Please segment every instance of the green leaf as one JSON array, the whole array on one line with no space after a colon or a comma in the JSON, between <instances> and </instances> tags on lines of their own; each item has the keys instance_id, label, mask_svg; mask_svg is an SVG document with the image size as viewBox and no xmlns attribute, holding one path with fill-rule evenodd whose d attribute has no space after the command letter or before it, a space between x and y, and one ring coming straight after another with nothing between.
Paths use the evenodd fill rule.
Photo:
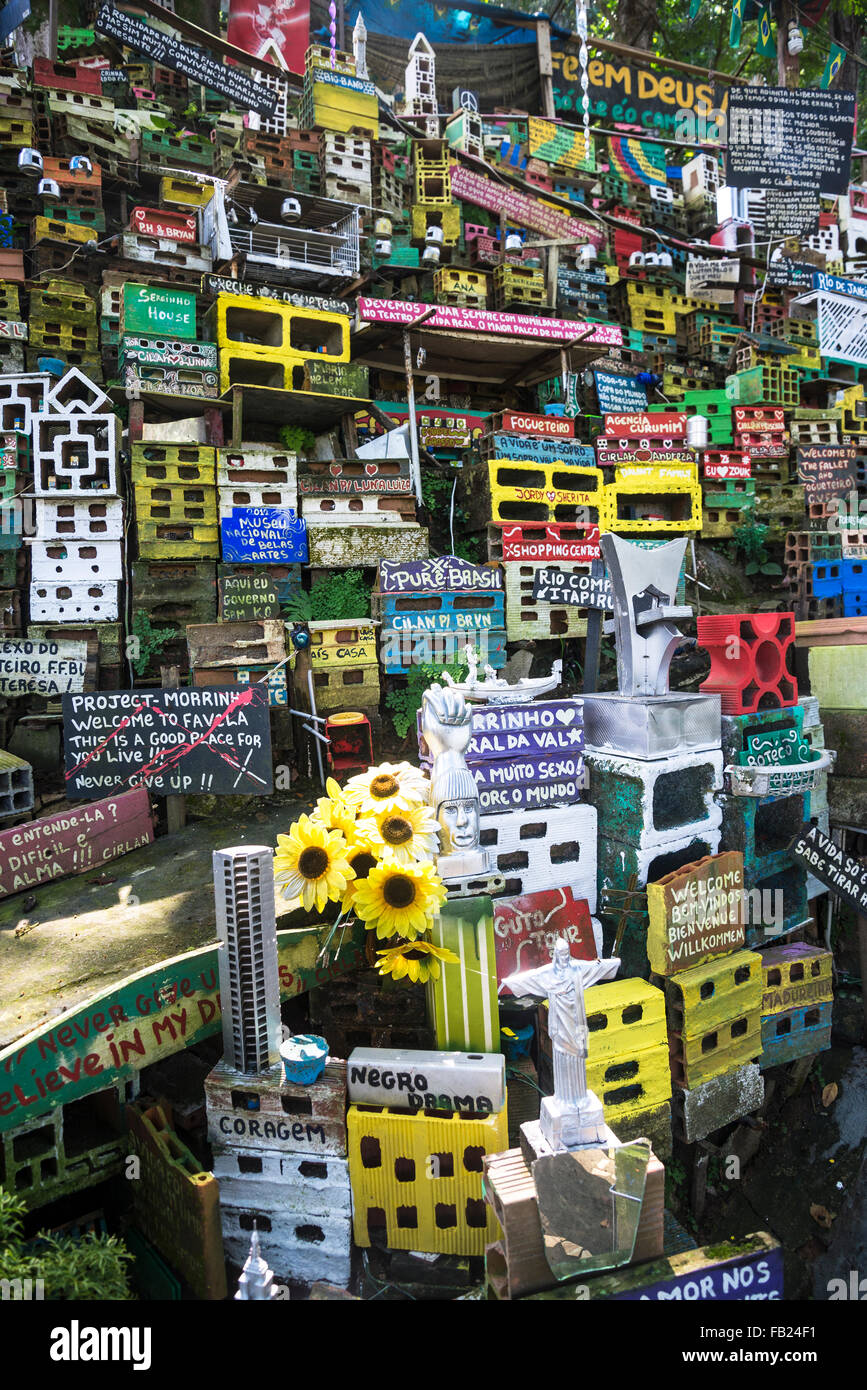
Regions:
<instances>
[{"instance_id":1,"label":"green leaf","mask_svg":"<svg viewBox=\"0 0 867 1390\"><path fill-rule=\"evenodd\" d=\"M745 574L749 576L758 573L760 570L760 564L756 561L748 563L745 567Z\"/></svg>"},{"instance_id":2,"label":"green leaf","mask_svg":"<svg viewBox=\"0 0 867 1390\"><path fill-rule=\"evenodd\" d=\"M761 573L769 575L779 575L783 573L782 567L776 563L766 563L761 565Z\"/></svg>"}]
</instances>

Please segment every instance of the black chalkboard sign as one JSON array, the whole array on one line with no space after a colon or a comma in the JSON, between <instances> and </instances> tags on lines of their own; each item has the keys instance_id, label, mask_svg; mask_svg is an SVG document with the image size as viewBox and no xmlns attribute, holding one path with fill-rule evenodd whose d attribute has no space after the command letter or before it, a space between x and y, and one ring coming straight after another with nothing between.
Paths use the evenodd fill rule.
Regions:
<instances>
[{"instance_id":1,"label":"black chalkboard sign","mask_svg":"<svg viewBox=\"0 0 867 1390\"><path fill-rule=\"evenodd\" d=\"M613 611L613 596L609 580L606 576L589 573L574 574L547 567L539 567L534 577L532 597L534 601L569 605L578 607Z\"/></svg>"},{"instance_id":2,"label":"black chalkboard sign","mask_svg":"<svg viewBox=\"0 0 867 1390\"><path fill-rule=\"evenodd\" d=\"M266 117L274 114L277 107L277 94L269 90L264 83L255 83L236 66L230 67L197 47L183 42L173 35L155 29L109 4L103 4L94 20L94 29L119 43L140 53L153 62L167 66L185 75L192 80L226 96L243 110L257 112Z\"/></svg>"},{"instance_id":3,"label":"black chalkboard sign","mask_svg":"<svg viewBox=\"0 0 867 1390\"><path fill-rule=\"evenodd\" d=\"M827 195L841 195L848 191L855 111L855 93L843 91L742 86L730 89L728 110L729 134L725 183L734 188L779 188L804 189Z\"/></svg>"},{"instance_id":4,"label":"black chalkboard sign","mask_svg":"<svg viewBox=\"0 0 867 1390\"><path fill-rule=\"evenodd\" d=\"M791 850L795 857L821 882L851 906L858 915L867 914L867 862L863 863L844 852L814 825L802 832L792 841Z\"/></svg>"},{"instance_id":5,"label":"black chalkboard sign","mask_svg":"<svg viewBox=\"0 0 867 1390\"><path fill-rule=\"evenodd\" d=\"M797 448L797 465L798 477L803 483L807 502L823 502L829 499L844 497L855 485L856 452L854 447L846 445L816 445Z\"/></svg>"},{"instance_id":6,"label":"black chalkboard sign","mask_svg":"<svg viewBox=\"0 0 867 1390\"><path fill-rule=\"evenodd\" d=\"M782 187L765 189L764 195L765 230L769 239L774 240L791 237L801 239L815 235L818 231L821 206L819 194L816 190Z\"/></svg>"},{"instance_id":7,"label":"black chalkboard sign","mask_svg":"<svg viewBox=\"0 0 867 1390\"><path fill-rule=\"evenodd\" d=\"M268 693L264 684L173 689L104 691L65 695L62 700L66 790L69 799L93 799L143 785L158 796L193 793L263 795L273 790Z\"/></svg>"}]
</instances>

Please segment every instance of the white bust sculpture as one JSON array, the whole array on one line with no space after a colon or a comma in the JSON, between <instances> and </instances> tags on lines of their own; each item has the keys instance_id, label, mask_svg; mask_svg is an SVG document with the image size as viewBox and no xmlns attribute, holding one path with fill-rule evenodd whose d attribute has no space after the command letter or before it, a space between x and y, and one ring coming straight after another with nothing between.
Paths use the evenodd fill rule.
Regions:
<instances>
[{"instance_id":1,"label":"white bust sculpture","mask_svg":"<svg viewBox=\"0 0 867 1390\"><path fill-rule=\"evenodd\" d=\"M479 848L480 816L477 786L464 758L471 736L471 713L462 694L434 683L423 695L422 730L432 757L431 800L440 825L441 852L437 862L438 871L443 879L468 877L488 872L488 856Z\"/></svg>"}]
</instances>

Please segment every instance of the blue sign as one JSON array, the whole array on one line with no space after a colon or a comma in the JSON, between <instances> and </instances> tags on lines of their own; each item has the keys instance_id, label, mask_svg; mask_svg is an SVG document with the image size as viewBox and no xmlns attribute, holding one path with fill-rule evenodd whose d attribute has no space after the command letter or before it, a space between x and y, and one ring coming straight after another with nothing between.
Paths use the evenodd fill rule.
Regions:
<instances>
[{"instance_id":1,"label":"blue sign","mask_svg":"<svg viewBox=\"0 0 867 1390\"><path fill-rule=\"evenodd\" d=\"M867 283L859 282L820 272L813 272L813 289L861 299L867 299Z\"/></svg>"},{"instance_id":2,"label":"blue sign","mask_svg":"<svg viewBox=\"0 0 867 1390\"><path fill-rule=\"evenodd\" d=\"M716 1301L783 1300L783 1264L781 1248L761 1249L711 1265L706 1265L627 1291L608 1295L613 1301Z\"/></svg>"},{"instance_id":3,"label":"blue sign","mask_svg":"<svg viewBox=\"0 0 867 1390\"><path fill-rule=\"evenodd\" d=\"M596 389L601 413L645 412L647 408L647 395L645 389L639 385L636 377L620 375L599 370L594 370Z\"/></svg>"},{"instance_id":4,"label":"blue sign","mask_svg":"<svg viewBox=\"0 0 867 1390\"><path fill-rule=\"evenodd\" d=\"M0 11L0 42L5 41L15 29L19 27L31 13L31 6L28 0L10 0Z\"/></svg>"},{"instance_id":5,"label":"blue sign","mask_svg":"<svg viewBox=\"0 0 867 1390\"><path fill-rule=\"evenodd\" d=\"M292 509L264 507L233 508L230 515L221 517L221 535L223 562L264 563L307 562L309 555L305 522Z\"/></svg>"}]
</instances>

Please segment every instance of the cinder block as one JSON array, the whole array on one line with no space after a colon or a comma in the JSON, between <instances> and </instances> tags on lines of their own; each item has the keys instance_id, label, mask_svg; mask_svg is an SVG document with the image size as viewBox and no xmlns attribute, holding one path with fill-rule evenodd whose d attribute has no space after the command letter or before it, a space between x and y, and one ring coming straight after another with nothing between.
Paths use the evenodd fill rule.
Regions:
<instances>
[{"instance_id":1,"label":"cinder block","mask_svg":"<svg viewBox=\"0 0 867 1390\"><path fill-rule=\"evenodd\" d=\"M757 1110L764 1100L764 1083L757 1063L749 1063L725 1074L715 1077L692 1089L674 1088L672 1110L676 1135L690 1144Z\"/></svg>"},{"instance_id":2,"label":"cinder block","mask_svg":"<svg viewBox=\"0 0 867 1390\"><path fill-rule=\"evenodd\" d=\"M118 418L115 414L87 415L77 413L64 416L52 415L36 422L33 457L34 465L33 486L35 495L52 497L60 493L73 497L87 497L95 493L105 492L110 495L118 493L117 470L120 432Z\"/></svg>"},{"instance_id":3,"label":"cinder block","mask_svg":"<svg viewBox=\"0 0 867 1390\"><path fill-rule=\"evenodd\" d=\"M31 579L33 583L59 583L63 581L81 584L97 580L103 583L119 583L124 579L122 543L115 541L93 542L78 540L47 542L39 540L28 541L31 558Z\"/></svg>"},{"instance_id":4,"label":"cinder block","mask_svg":"<svg viewBox=\"0 0 867 1390\"><path fill-rule=\"evenodd\" d=\"M624 758L588 751L586 757L590 778L589 802L597 808L599 834L646 848L663 846L673 839L706 834L721 827L722 812L715 795L723 787L723 754L716 751L686 752L650 761Z\"/></svg>"},{"instance_id":5,"label":"cinder block","mask_svg":"<svg viewBox=\"0 0 867 1390\"><path fill-rule=\"evenodd\" d=\"M700 687L701 691L719 693L723 712L731 715L749 713L761 708L779 708L796 705L798 696L797 680L794 675L794 615L790 613L754 613L698 617L697 622L698 642L710 652L712 672Z\"/></svg>"},{"instance_id":6,"label":"cinder block","mask_svg":"<svg viewBox=\"0 0 867 1390\"><path fill-rule=\"evenodd\" d=\"M480 1255L497 1233L494 1215L483 1199L482 1178L484 1155L502 1152L508 1142L506 1110L480 1118L454 1114L448 1117L405 1113L352 1105L348 1111L349 1162L353 1201L355 1243L364 1248L375 1244L390 1248L463 1255Z\"/></svg>"},{"instance_id":7,"label":"cinder block","mask_svg":"<svg viewBox=\"0 0 867 1390\"><path fill-rule=\"evenodd\" d=\"M779 1012L762 1019L761 1028L762 1053L758 1063L762 1071L772 1066L783 1065L804 1056L809 1056L831 1047L832 1011L832 1002L823 1002Z\"/></svg>"},{"instance_id":8,"label":"cinder block","mask_svg":"<svg viewBox=\"0 0 867 1390\"><path fill-rule=\"evenodd\" d=\"M532 598L537 573L545 566L537 563L508 562L503 565L506 591L506 632L509 641L514 641L585 636L587 627L586 612L572 605L556 604ZM558 567L561 571L573 574L589 573L589 563L567 564Z\"/></svg>"},{"instance_id":9,"label":"cinder block","mask_svg":"<svg viewBox=\"0 0 867 1390\"><path fill-rule=\"evenodd\" d=\"M596 886L597 813L595 807L579 805L560 807L545 807L517 816L482 818L480 844L491 852L496 868L506 879L505 894L513 896L550 887L569 886L575 897L587 899L592 913L596 911Z\"/></svg>"},{"instance_id":10,"label":"cinder block","mask_svg":"<svg viewBox=\"0 0 867 1390\"><path fill-rule=\"evenodd\" d=\"M214 1148L213 1172L220 1184L221 1204L238 1208L253 1206L287 1215L329 1215L349 1218L351 1214L351 1193L347 1160L343 1158L286 1154L231 1144Z\"/></svg>"},{"instance_id":11,"label":"cinder block","mask_svg":"<svg viewBox=\"0 0 867 1390\"><path fill-rule=\"evenodd\" d=\"M220 1147L233 1142L251 1148L326 1157L343 1157L346 1153L345 1107L346 1103L346 1062L330 1057L322 1075L316 1083L304 1086L282 1080L282 1068L266 1076L245 1076L220 1061L205 1080L205 1093L208 1112L209 1142Z\"/></svg>"},{"instance_id":12,"label":"cinder block","mask_svg":"<svg viewBox=\"0 0 867 1390\"><path fill-rule=\"evenodd\" d=\"M37 533L41 541L48 542L58 540L121 541L124 535L123 515L125 506L119 497L102 497L98 500L80 499L61 500L56 496L49 498L37 498L35 507Z\"/></svg>"},{"instance_id":13,"label":"cinder block","mask_svg":"<svg viewBox=\"0 0 867 1390\"><path fill-rule=\"evenodd\" d=\"M325 1214L285 1214L271 1209L266 1198L261 1205L252 1202L240 1207L223 1202L221 1191L221 1217L226 1257L241 1267L248 1256L253 1230L258 1230L263 1248L267 1250L268 1262L279 1282L296 1281L308 1284L323 1280L342 1288L349 1282L351 1267L352 1223L348 1216Z\"/></svg>"},{"instance_id":14,"label":"cinder block","mask_svg":"<svg viewBox=\"0 0 867 1390\"><path fill-rule=\"evenodd\" d=\"M373 528L310 526L307 533L310 565L325 569L376 566L382 558L398 561L428 558L429 553L428 530L416 525L386 525Z\"/></svg>"},{"instance_id":15,"label":"cinder block","mask_svg":"<svg viewBox=\"0 0 867 1390\"><path fill-rule=\"evenodd\" d=\"M118 620L120 615L120 585L116 582L89 581L84 583L46 582L31 582L29 599L31 618L36 621L79 622L113 622Z\"/></svg>"},{"instance_id":16,"label":"cinder block","mask_svg":"<svg viewBox=\"0 0 867 1390\"><path fill-rule=\"evenodd\" d=\"M792 796L762 798L728 795L720 796L722 814L721 843L724 849L740 851L744 856L745 875L762 878L788 867L792 862L789 846L811 816L811 793L802 793Z\"/></svg>"},{"instance_id":17,"label":"cinder block","mask_svg":"<svg viewBox=\"0 0 867 1390\"><path fill-rule=\"evenodd\" d=\"M799 942L791 942L772 947L762 952L763 990L761 1010L763 1017L805 1006L830 1002L833 998L832 953L826 949Z\"/></svg>"},{"instance_id":18,"label":"cinder block","mask_svg":"<svg viewBox=\"0 0 867 1390\"><path fill-rule=\"evenodd\" d=\"M725 956L680 972L666 980L672 1076L676 1084L692 1089L715 1076L757 1059L761 1052L761 958L754 952L734 951Z\"/></svg>"}]
</instances>

